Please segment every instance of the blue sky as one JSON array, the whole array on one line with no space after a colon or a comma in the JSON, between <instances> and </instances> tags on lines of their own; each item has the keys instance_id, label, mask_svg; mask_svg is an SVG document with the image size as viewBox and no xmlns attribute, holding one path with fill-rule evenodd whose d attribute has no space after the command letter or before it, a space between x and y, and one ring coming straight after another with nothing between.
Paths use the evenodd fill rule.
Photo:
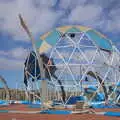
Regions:
<instances>
[{"instance_id":1,"label":"blue sky","mask_svg":"<svg viewBox=\"0 0 120 120\"><path fill-rule=\"evenodd\" d=\"M7 80L9 87L14 88L15 86L15 81L22 81L23 79L23 65L28 52L32 47L28 37L24 31L23 30L19 23L18 15L20 12L26 21L35 39L38 40L40 35L56 27L66 25L78 25L89 26L99 31L104 34L110 39L112 40L115 45L119 48L120 48L120 43L119 39L120 31L120 1L118 0L0 0L0 75L1 75Z\"/></svg>"}]
</instances>

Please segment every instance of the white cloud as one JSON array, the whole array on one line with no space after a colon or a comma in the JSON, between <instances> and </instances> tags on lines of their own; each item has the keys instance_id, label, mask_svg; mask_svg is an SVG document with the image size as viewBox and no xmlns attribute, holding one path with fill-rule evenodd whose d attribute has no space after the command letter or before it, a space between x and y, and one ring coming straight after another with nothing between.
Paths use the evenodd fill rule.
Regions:
<instances>
[{"instance_id":1,"label":"white cloud","mask_svg":"<svg viewBox=\"0 0 120 120\"><path fill-rule=\"evenodd\" d=\"M0 57L0 69L3 70L19 70L23 69L24 61L20 60L10 59L4 57Z\"/></svg>"},{"instance_id":2,"label":"white cloud","mask_svg":"<svg viewBox=\"0 0 120 120\"><path fill-rule=\"evenodd\" d=\"M26 39L28 42L28 37L22 28L19 23L18 14L21 13L24 18L27 22L28 25L34 36L36 36L36 34L40 34L46 32L50 30L58 24L56 23L67 24L80 24L88 26L95 28L100 28L105 31L110 31L115 30L119 31L120 26L119 17L119 12L120 10L116 9L112 9L116 12L113 13L109 13L112 19L104 18L102 17L107 13L102 13L105 11L101 11L105 8L109 7L113 2L113 0L105 1L104 0L98 1L92 0L90 3L89 0L60 0L59 3L59 8L63 8L61 9L63 10L59 9L60 10L56 11L52 8L56 5L57 1L58 0L9 0L0 2L0 31L8 32L8 33L12 35L15 40L21 40L25 41ZM68 11L68 16L64 16L61 20L61 16L68 10L72 11L69 13Z\"/></svg>"},{"instance_id":3,"label":"white cloud","mask_svg":"<svg viewBox=\"0 0 120 120\"><path fill-rule=\"evenodd\" d=\"M0 51L0 55L6 57L10 57L14 59L21 59L22 60L26 58L28 54L28 50L24 48L20 47L19 48L15 48L8 51Z\"/></svg>"},{"instance_id":4,"label":"white cloud","mask_svg":"<svg viewBox=\"0 0 120 120\"><path fill-rule=\"evenodd\" d=\"M72 11L70 15L69 16L68 20L72 23L85 23L89 24L90 22L90 24L94 22L101 17L100 16L102 10L100 6L92 5L87 5L85 6L78 6L74 9Z\"/></svg>"},{"instance_id":5,"label":"white cloud","mask_svg":"<svg viewBox=\"0 0 120 120\"><path fill-rule=\"evenodd\" d=\"M27 57L28 53L29 52L25 49L21 47L13 49L9 52L14 58L21 59L25 59Z\"/></svg>"},{"instance_id":6,"label":"white cloud","mask_svg":"<svg viewBox=\"0 0 120 120\"><path fill-rule=\"evenodd\" d=\"M19 70L23 69L23 66L26 58L28 54L28 50L25 49L21 47L17 48L15 48L8 51L0 51L0 57L1 55L0 60L0 69L11 70L9 69L14 70Z\"/></svg>"},{"instance_id":7,"label":"white cloud","mask_svg":"<svg viewBox=\"0 0 120 120\"><path fill-rule=\"evenodd\" d=\"M88 1L90 0L75 0L77 1L69 0L61 0L59 6L63 9L71 11L71 13L67 15L69 16L63 18L62 21L63 24L80 24L82 25L91 27L96 29L100 29L104 32L117 32L118 34L120 27L120 20L119 22L120 17L119 15L120 11L119 6L119 2L116 0L102 0L98 1L94 0Z\"/></svg>"},{"instance_id":8,"label":"white cloud","mask_svg":"<svg viewBox=\"0 0 120 120\"><path fill-rule=\"evenodd\" d=\"M15 1L7 2L1 2L0 5L0 19L3 19L2 26L0 29L2 31L7 32L12 35L15 40L24 40L24 41L29 38L27 36L26 34L22 28L19 23L18 14L21 13L27 22L28 25L30 29L33 33L34 35L38 34L36 33L45 32L51 29L55 24L58 19L61 15L62 13L54 11L53 11L51 7L55 4L56 1L54 0L41 0L40 2L40 6L36 7L33 3L36 3L32 0L13 0ZM37 1L39 0L35 0Z\"/></svg>"},{"instance_id":9,"label":"white cloud","mask_svg":"<svg viewBox=\"0 0 120 120\"><path fill-rule=\"evenodd\" d=\"M36 17L35 23L32 29L33 29L34 33L34 34L40 32L38 31L43 32L50 31L50 29L52 29L56 22L57 19L58 21L58 19L62 14L63 13L52 11L54 10L44 9L43 10L42 9L39 17L39 14L37 19Z\"/></svg>"},{"instance_id":10,"label":"white cloud","mask_svg":"<svg viewBox=\"0 0 120 120\"><path fill-rule=\"evenodd\" d=\"M54 7L52 6L56 5L57 0L33 0L33 2L36 6L45 7Z\"/></svg>"},{"instance_id":11,"label":"white cloud","mask_svg":"<svg viewBox=\"0 0 120 120\"><path fill-rule=\"evenodd\" d=\"M76 1L72 0L60 0L60 5L59 3L60 8L65 9L71 8L75 8L76 6L81 5L81 6L85 4L84 3L88 0L74 0Z\"/></svg>"},{"instance_id":12,"label":"white cloud","mask_svg":"<svg viewBox=\"0 0 120 120\"><path fill-rule=\"evenodd\" d=\"M109 19L105 21L106 23L106 25L105 30L111 32L116 32L120 30L120 17L119 12L120 14L120 7L119 9L115 9L111 10L111 13L110 11L109 15L111 19Z\"/></svg>"}]
</instances>

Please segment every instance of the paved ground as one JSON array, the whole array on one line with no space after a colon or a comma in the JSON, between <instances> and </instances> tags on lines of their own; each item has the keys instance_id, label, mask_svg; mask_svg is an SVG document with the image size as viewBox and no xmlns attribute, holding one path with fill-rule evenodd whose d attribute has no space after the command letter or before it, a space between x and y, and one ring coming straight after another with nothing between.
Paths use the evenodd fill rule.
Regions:
<instances>
[{"instance_id":1,"label":"paved ground","mask_svg":"<svg viewBox=\"0 0 120 120\"><path fill-rule=\"evenodd\" d=\"M43 114L45 115L41 114L22 114L6 113L0 113L0 120L120 120L120 117L111 117L99 115L87 114L77 115L79 114L73 115L49 115ZM27 105L11 105L8 107L0 107L0 110L14 110L29 111L38 111L41 109L39 108L28 108ZM103 111L119 111L120 113L120 109L98 109L96 110L95 108L95 111L99 112L100 110L100 112Z\"/></svg>"}]
</instances>

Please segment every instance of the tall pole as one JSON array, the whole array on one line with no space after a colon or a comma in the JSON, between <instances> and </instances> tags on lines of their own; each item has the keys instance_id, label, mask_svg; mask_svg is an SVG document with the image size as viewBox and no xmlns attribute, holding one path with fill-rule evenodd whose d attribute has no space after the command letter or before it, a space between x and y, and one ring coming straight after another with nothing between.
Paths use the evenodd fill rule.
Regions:
<instances>
[{"instance_id":1,"label":"tall pole","mask_svg":"<svg viewBox=\"0 0 120 120\"><path fill-rule=\"evenodd\" d=\"M32 35L32 34L28 28L25 22L20 14L19 13L19 17L22 28L23 27L30 39L32 44L32 46L37 58L39 66L41 78L44 79L45 77L44 68L43 67L43 63L38 51L36 48L35 43L35 41ZM46 96L45 95L44 97L45 93L42 94L41 92L42 96L41 94L41 106L44 107L44 103L45 99ZM42 85L43 90L42 88L42 92L44 92L45 87L44 89ZM42 81L44 81L43 79Z\"/></svg>"},{"instance_id":2,"label":"tall pole","mask_svg":"<svg viewBox=\"0 0 120 120\"><path fill-rule=\"evenodd\" d=\"M18 89L18 82L17 84L18 81L16 79L16 87L15 96L17 101L18 99L18 93L17 95Z\"/></svg>"}]
</instances>

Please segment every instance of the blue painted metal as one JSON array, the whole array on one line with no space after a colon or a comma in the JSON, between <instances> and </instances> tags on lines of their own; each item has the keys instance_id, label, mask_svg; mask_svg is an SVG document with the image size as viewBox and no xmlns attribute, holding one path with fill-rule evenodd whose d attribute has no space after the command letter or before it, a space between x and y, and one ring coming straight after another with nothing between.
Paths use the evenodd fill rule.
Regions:
<instances>
[{"instance_id":1,"label":"blue painted metal","mask_svg":"<svg viewBox=\"0 0 120 120\"><path fill-rule=\"evenodd\" d=\"M42 44L43 40L37 40L35 44L36 48L40 48L41 44Z\"/></svg>"},{"instance_id":2,"label":"blue painted metal","mask_svg":"<svg viewBox=\"0 0 120 120\"><path fill-rule=\"evenodd\" d=\"M109 40L104 37L99 35L100 34L96 34L98 33L93 30L89 30L86 32L89 36L96 44L96 45L102 49L112 51L112 46Z\"/></svg>"},{"instance_id":3,"label":"blue painted metal","mask_svg":"<svg viewBox=\"0 0 120 120\"><path fill-rule=\"evenodd\" d=\"M59 39L61 35L61 33L59 31L55 30L51 32L45 39L45 41L49 44L53 46L56 44Z\"/></svg>"},{"instance_id":4,"label":"blue painted metal","mask_svg":"<svg viewBox=\"0 0 120 120\"><path fill-rule=\"evenodd\" d=\"M94 86L90 86L87 88L85 88L85 92L88 93L94 93L97 89L98 88Z\"/></svg>"},{"instance_id":5,"label":"blue painted metal","mask_svg":"<svg viewBox=\"0 0 120 120\"><path fill-rule=\"evenodd\" d=\"M70 98L67 102L66 104L76 104L77 101L85 101L85 100L84 96L74 96L70 97Z\"/></svg>"},{"instance_id":6,"label":"blue painted metal","mask_svg":"<svg viewBox=\"0 0 120 120\"><path fill-rule=\"evenodd\" d=\"M56 114L63 115L72 114L72 111L62 110L44 110L39 113L44 114Z\"/></svg>"},{"instance_id":7,"label":"blue painted metal","mask_svg":"<svg viewBox=\"0 0 120 120\"><path fill-rule=\"evenodd\" d=\"M102 109L100 108L120 108L120 106L116 105L109 104L105 104L101 102L102 103L98 102L94 102L91 104L92 108Z\"/></svg>"},{"instance_id":8,"label":"blue painted metal","mask_svg":"<svg viewBox=\"0 0 120 120\"><path fill-rule=\"evenodd\" d=\"M108 116L113 116L120 117L120 112L105 112L105 114L103 115Z\"/></svg>"},{"instance_id":9,"label":"blue painted metal","mask_svg":"<svg viewBox=\"0 0 120 120\"><path fill-rule=\"evenodd\" d=\"M6 110L0 110L0 113L8 113L10 111Z\"/></svg>"}]
</instances>

